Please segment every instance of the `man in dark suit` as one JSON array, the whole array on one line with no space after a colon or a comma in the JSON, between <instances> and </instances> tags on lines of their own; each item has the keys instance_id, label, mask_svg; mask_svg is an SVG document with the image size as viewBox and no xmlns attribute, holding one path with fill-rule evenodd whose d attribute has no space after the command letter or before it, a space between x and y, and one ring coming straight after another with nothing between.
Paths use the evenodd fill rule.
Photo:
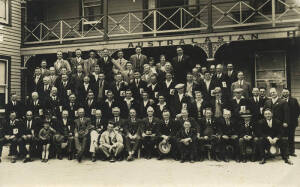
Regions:
<instances>
[{"instance_id":1,"label":"man in dark suit","mask_svg":"<svg viewBox=\"0 0 300 187\"><path fill-rule=\"evenodd\" d=\"M208 104L206 103L208 102L203 99L202 93L201 91L197 91L196 93L195 91L195 100L191 102L190 107L190 113L192 118L193 116L193 118L198 120L202 118L203 117L203 113L204 109Z\"/></svg>"},{"instance_id":2,"label":"man in dark suit","mask_svg":"<svg viewBox=\"0 0 300 187\"><path fill-rule=\"evenodd\" d=\"M170 100L172 93L174 96L175 91L175 87L177 84L173 78L173 75L170 73L165 73L165 79L161 84L161 90L162 88L161 92L165 95L166 101L170 102Z\"/></svg>"},{"instance_id":3,"label":"man in dark suit","mask_svg":"<svg viewBox=\"0 0 300 187\"><path fill-rule=\"evenodd\" d=\"M112 81L113 81L113 64L112 59L109 55L109 53L107 49L104 49L103 52L103 57L101 57L98 64L99 64L100 68L105 74L105 80L109 82Z\"/></svg>"},{"instance_id":4,"label":"man in dark suit","mask_svg":"<svg viewBox=\"0 0 300 187\"><path fill-rule=\"evenodd\" d=\"M157 138L159 128L162 123L162 121L155 117L154 116L154 110L151 106L147 108L147 117L143 119L142 125L141 129L142 143L144 147L145 158L147 159L151 159L152 155L153 157L154 147L158 141L158 136Z\"/></svg>"},{"instance_id":5,"label":"man in dark suit","mask_svg":"<svg viewBox=\"0 0 300 187\"><path fill-rule=\"evenodd\" d=\"M146 117L147 115L147 109L150 105L151 106L154 108L155 103L153 99L149 99L149 95L147 91L143 91L142 94L142 98L140 102L139 101L138 111L137 109L138 113L138 117L142 119Z\"/></svg>"},{"instance_id":6,"label":"man in dark suit","mask_svg":"<svg viewBox=\"0 0 300 187\"><path fill-rule=\"evenodd\" d=\"M56 87L52 87L51 90L50 95L44 103L45 109L51 112L53 116L58 117L56 118L60 118L61 117L62 107L63 106L62 103L57 95L57 89Z\"/></svg>"},{"instance_id":7,"label":"man in dark suit","mask_svg":"<svg viewBox=\"0 0 300 187\"><path fill-rule=\"evenodd\" d=\"M131 89L133 93L133 97L137 99L138 100L142 99L141 98L141 95L144 90L145 92L146 86L147 88L147 83L145 81L141 80L141 76L140 72L136 71L134 74L134 78L130 84L129 85L129 89Z\"/></svg>"},{"instance_id":8,"label":"man in dark suit","mask_svg":"<svg viewBox=\"0 0 300 187\"><path fill-rule=\"evenodd\" d=\"M114 107L112 110L113 118L108 121L112 121L115 125L115 127L119 133L119 135L120 133L123 137L125 132L126 119L122 118L121 117L120 112L121 114L121 111L119 107Z\"/></svg>"},{"instance_id":9,"label":"man in dark suit","mask_svg":"<svg viewBox=\"0 0 300 187\"><path fill-rule=\"evenodd\" d=\"M142 121L139 119L137 119L136 112L136 110L132 108L129 112L129 118L130 119L126 120L125 129L125 140L126 150L128 153L127 161L132 161L134 158L134 156L140 146L141 140L141 129Z\"/></svg>"},{"instance_id":10,"label":"man in dark suit","mask_svg":"<svg viewBox=\"0 0 300 187\"><path fill-rule=\"evenodd\" d=\"M134 100L136 99L132 97L132 92L129 88L127 91L126 89L125 95L126 95L124 99L125 100L122 100L120 104L121 106L121 116L125 119L127 119L129 117L129 113L130 109L134 109L137 110L139 105L138 102L139 101Z\"/></svg>"},{"instance_id":11,"label":"man in dark suit","mask_svg":"<svg viewBox=\"0 0 300 187\"><path fill-rule=\"evenodd\" d=\"M189 121L185 121L182 128L179 131L177 135L178 148L179 148L181 155L181 163L186 162L184 161L188 160L192 163L194 162L196 149L196 129L192 128L191 126L192 126L190 122Z\"/></svg>"},{"instance_id":12,"label":"man in dark suit","mask_svg":"<svg viewBox=\"0 0 300 187\"><path fill-rule=\"evenodd\" d=\"M229 110L224 110L223 116L217 119L218 133L221 137L221 156L225 162L229 161L230 154L229 156L231 150L228 149L229 146L232 146L233 150L232 151L235 160L238 161L240 160L239 155L239 138L238 140L239 134L239 125L237 121L232 117L231 116L231 111Z\"/></svg>"},{"instance_id":13,"label":"man in dark suit","mask_svg":"<svg viewBox=\"0 0 300 187\"><path fill-rule=\"evenodd\" d=\"M22 124L21 121L16 118L16 114L13 110L10 114L9 119L4 122L4 143L10 143L10 152L12 156L12 158L11 162L15 164L18 153L17 148L19 145L20 150L23 148L20 148L24 145L23 142L22 136L24 133L24 129Z\"/></svg>"},{"instance_id":14,"label":"man in dark suit","mask_svg":"<svg viewBox=\"0 0 300 187\"><path fill-rule=\"evenodd\" d=\"M287 158L289 158L288 149L288 141L287 137L284 137L284 131L282 126L282 122L273 117L273 114L271 109L267 108L264 111L264 115L265 119L259 121L259 137L261 138L261 142L259 146L259 150L261 159L260 164L265 164L266 162L265 150L269 150L271 146L271 145L275 145L279 147L280 149L281 155L284 162L291 165L293 163Z\"/></svg>"},{"instance_id":15,"label":"man in dark suit","mask_svg":"<svg viewBox=\"0 0 300 187\"><path fill-rule=\"evenodd\" d=\"M184 55L182 47L178 46L176 50L177 50L177 56L173 58L172 63L173 68L174 72L174 76L177 82L183 83L185 82L187 73L191 71L193 67L191 64L190 59L190 57L186 55Z\"/></svg>"},{"instance_id":16,"label":"man in dark suit","mask_svg":"<svg viewBox=\"0 0 300 187\"><path fill-rule=\"evenodd\" d=\"M288 103L289 109L289 120L287 132L288 136L289 148L289 154L292 156L297 156L295 153L295 144L294 140L295 136L295 129L297 128L298 124L298 119L300 110L299 105L299 104L296 98L290 96L290 93L288 89L283 89L282 94L282 98Z\"/></svg>"},{"instance_id":17,"label":"man in dark suit","mask_svg":"<svg viewBox=\"0 0 300 187\"><path fill-rule=\"evenodd\" d=\"M38 136L40 128L39 120L37 120L33 119L33 116L32 111L27 111L26 113L26 117L23 121L24 128L24 132L22 136L25 146L25 150L26 157L24 161L23 161L24 163L29 162L33 161L32 160L33 153L36 151L36 147L38 142Z\"/></svg>"},{"instance_id":18,"label":"man in dark suit","mask_svg":"<svg viewBox=\"0 0 300 187\"><path fill-rule=\"evenodd\" d=\"M231 87L229 79L230 78L226 75L228 74L223 73L223 65L219 64L216 67L216 72L213 76L212 79L216 81L217 83L218 81L219 86L221 86L223 96L228 99L232 98L231 97L230 89Z\"/></svg>"},{"instance_id":19,"label":"man in dark suit","mask_svg":"<svg viewBox=\"0 0 300 187\"><path fill-rule=\"evenodd\" d=\"M37 91L37 89L43 81L43 76L42 76L40 68L36 68L34 71L34 75L30 81L29 86L30 86L29 90L29 94L30 93L34 91Z\"/></svg>"},{"instance_id":20,"label":"man in dark suit","mask_svg":"<svg viewBox=\"0 0 300 187\"><path fill-rule=\"evenodd\" d=\"M84 74L82 65L78 65L76 69L76 73L73 74L71 80L73 83L75 90L74 88L75 93L78 97L79 94L79 90L80 90L79 88L81 84L82 86L83 80L85 75Z\"/></svg>"},{"instance_id":21,"label":"man in dark suit","mask_svg":"<svg viewBox=\"0 0 300 187\"><path fill-rule=\"evenodd\" d=\"M62 119L61 117L58 121L56 133L56 134L54 137L54 141L53 139L55 146L57 155L60 160L63 158L63 148L66 148L68 157L68 160L72 160L74 149L74 131L75 127L74 125L74 121L69 118L69 114L67 110L63 110L65 111L62 111Z\"/></svg>"},{"instance_id":22,"label":"man in dark suit","mask_svg":"<svg viewBox=\"0 0 300 187\"><path fill-rule=\"evenodd\" d=\"M95 93L95 97L97 101L97 102L101 102L105 101L106 97L107 99L106 94L109 89L110 91L110 83L107 81L105 81L105 77L104 72L103 74L102 72L98 74L98 79L95 83L94 85Z\"/></svg>"},{"instance_id":23,"label":"man in dark suit","mask_svg":"<svg viewBox=\"0 0 300 187\"><path fill-rule=\"evenodd\" d=\"M207 105L208 106L212 108L213 113L215 118L221 117L223 114L223 109L227 108L232 109L231 104L230 102L223 97L222 96L222 92L220 87L216 87L213 91L212 93L214 97L214 98L211 99Z\"/></svg>"},{"instance_id":24,"label":"man in dark suit","mask_svg":"<svg viewBox=\"0 0 300 187\"><path fill-rule=\"evenodd\" d=\"M50 96L50 92L52 87L51 88L49 77L43 77L43 81L42 83L38 85L37 90L37 92L39 93L40 99L43 101L41 102L45 102Z\"/></svg>"},{"instance_id":25,"label":"man in dark suit","mask_svg":"<svg viewBox=\"0 0 300 187\"><path fill-rule=\"evenodd\" d=\"M234 91L234 95L233 100L232 98L230 102L232 109L233 113L233 117L237 119L240 119L240 114L244 113L247 111L245 110L250 110L250 108L248 100L242 96L243 91L244 90L240 88L236 88Z\"/></svg>"},{"instance_id":26,"label":"man in dark suit","mask_svg":"<svg viewBox=\"0 0 300 187\"><path fill-rule=\"evenodd\" d=\"M163 117L163 111L166 110L170 110L170 108L169 103L165 100L165 96L163 94L159 94L158 97L158 103L154 106L154 110L155 110L154 116L160 119L164 118ZM170 115L172 116L171 112Z\"/></svg>"},{"instance_id":27,"label":"man in dark suit","mask_svg":"<svg viewBox=\"0 0 300 187\"><path fill-rule=\"evenodd\" d=\"M95 116L92 120L93 129L92 130L90 134L90 148L89 150L92 154L92 162L95 162L96 160L96 154L99 149L99 139L102 133L106 130L107 126L107 120L103 117L102 112L101 110L97 109L95 112Z\"/></svg>"},{"instance_id":28,"label":"man in dark suit","mask_svg":"<svg viewBox=\"0 0 300 187\"><path fill-rule=\"evenodd\" d=\"M200 91L200 87L197 82L196 83L193 79L193 77L192 73L188 72L186 77L186 81L184 87L184 88L186 95L190 96L188 97L194 98L195 91Z\"/></svg>"},{"instance_id":29,"label":"man in dark suit","mask_svg":"<svg viewBox=\"0 0 300 187\"><path fill-rule=\"evenodd\" d=\"M247 159L250 159L253 163L256 159L256 154L258 151L259 138L257 136L257 120L256 122L254 117L253 119L251 113L244 113L246 114L242 114L242 116L239 126L239 147L240 151L239 156L242 162L245 163L247 162ZM246 150L249 145L252 149L252 153L249 155Z\"/></svg>"},{"instance_id":30,"label":"man in dark suit","mask_svg":"<svg viewBox=\"0 0 300 187\"><path fill-rule=\"evenodd\" d=\"M262 99L263 104L265 104L265 101L269 99L266 97L266 88L264 87L260 87L259 90L259 94L261 101Z\"/></svg>"},{"instance_id":31,"label":"man in dark suit","mask_svg":"<svg viewBox=\"0 0 300 187\"><path fill-rule=\"evenodd\" d=\"M154 100L156 103L158 99L158 94L160 90L161 92L161 85L162 84L158 83L157 79L157 75L156 74L152 74L150 78L150 83L147 87L146 89L149 95L149 98Z\"/></svg>"},{"instance_id":32,"label":"man in dark suit","mask_svg":"<svg viewBox=\"0 0 300 187\"><path fill-rule=\"evenodd\" d=\"M61 81L57 81L56 86L58 90L58 95L61 101L67 101L70 94L74 93L74 86L71 80L70 81L67 75L61 75Z\"/></svg>"},{"instance_id":33,"label":"man in dark suit","mask_svg":"<svg viewBox=\"0 0 300 187\"><path fill-rule=\"evenodd\" d=\"M186 96L184 92L184 84L177 84L175 87L175 88L177 92L172 96L170 100L172 104L172 109L171 107L172 113L175 117L176 115L181 113L182 109L188 109L190 105L190 97Z\"/></svg>"},{"instance_id":34,"label":"man in dark suit","mask_svg":"<svg viewBox=\"0 0 300 187\"><path fill-rule=\"evenodd\" d=\"M234 69L233 64L229 63L228 65L227 63L227 70L226 74L228 78L228 87L231 88L232 83L237 81L238 80L237 76L237 72L233 69L233 67Z\"/></svg>"},{"instance_id":35,"label":"man in dark suit","mask_svg":"<svg viewBox=\"0 0 300 187\"><path fill-rule=\"evenodd\" d=\"M95 100L94 95L95 94L91 91L89 91L86 99L84 102L85 110L86 117L92 118L95 114L96 109L100 108L99 107L99 103Z\"/></svg>"},{"instance_id":36,"label":"man in dark suit","mask_svg":"<svg viewBox=\"0 0 300 187\"><path fill-rule=\"evenodd\" d=\"M198 157L199 161L203 161L205 156L204 155L205 147L203 146L207 145L211 145L211 150L217 161L219 161L219 158L216 152L220 150L220 139L218 136L218 130L216 122L216 118L213 117L213 114L211 108L205 108L204 110L204 114L203 118L200 119L197 127L198 151L197 149Z\"/></svg>"},{"instance_id":37,"label":"man in dark suit","mask_svg":"<svg viewBox=\"0 0 300 187\"><path fill-rule=\"evenodd\" d=\"M17 100L17 96L18 97L16 93L12 93L10 99L10 101L6 104L5 109L5 118L8 119L10 114L12 111L16 112L17 116L17 118L21 118L24 114L23 108L24 110L23 104L22 102Z\"/></svg>"},{"instance_id":38,"label":"man in dark suit","mask_svg":"<svg viewBox=\"0 0 300 187\"><path fill-rule=\"evenodd\" d=\"M116 76L115 74L115 80L111 85L111 89L114 94L115 98L118 100L122 100L125 96L125 92L128 88L128 86L127 82L123 81L123 78L121 74L117 74Z\"/></svg>"},{"instance_id":39,"label":"man in dark suit","mask_svg":"<svg viewBox=\"0 0 300 187\"><path fill-rule=\"evenodd\" d=\"M92 127L90 118L85 117L85 112L83 108L79 108L78 110L78 114L79 118L74 120L75 127L74 131L75 135L75 145L77 152L77 158L78 162L81 162L82 158L87 146L88 137L90 133L90 131Z\"/></svg>"},{"instance_id":40,"label":"man in dark suit","mask_svg":"<svg viewBox=\"0 0 300 187\"><path fill-rule=\"evenodd\" d=\"M217 87L221 87L218 82L217 82L214 80L212 80L211 75L209 71L205 71L207 72L204 72L204 79L200 80L199 86L201 91L203 94L203 98L206 100L211 100L213 98L212 91Z\"/></svg>"},{"instance_id":41,"label":"man in dark suit","mask_svg":"<svg viewBox=\"0 0 300 187\"><path fill-rule=\"evenodd\" d=\"M253 88L252 91L252 95L253 95L249 100L249 109L252 115L252 119L255 123L256 122L260 120L263 119L263 112L264 102L265 102L259 95L259 89L257 88Z\"/></svg>"},{"instance_id":42,"label":"man in dark suit","mask_svg":"<svg viewBox=\"0 0 300 187\"><path fill-rule=\"evenodd\" d=\"M162 123L158 130L158 144L162 143L163 144L169 144L171 145L171 149L169 153L166 154L173 156L172 157L177 160L178 158L178 149L176 140L176 136L180 129L178 122L177 122L171 118L170 112L168 109L164 109L162 113ZM161 160L162 158L167 156L158 149L158 159Z\"/></svg>"},{"instance_id":43,"label":"man in dark suit","mask_svg":"<svg viewBox=\"0 0 300 187\"><path fill-rule=\"evenodd\" d=\"M78 101L83 103L86 100L89 93L89 92L93 92L93 94L95 93L95 89L94 85L91 84L89 76L84 76L83 82L79 87L77 98L80 100Z\"/></svg>"},{"instance_id":44,"label":"man in dark suit","mask_svg":"<svg viewBox=\"0 0 300 187\"><path fill-rule=\"evenodd\" d=\"M129 61L131 62L133 66L133 70L136 71L140 72L141 74L143 73L143 69L144 63L145 65L148 61L147 56L142 54L141 51L142 53L142 48L139 46L138 45L135 49L136 54L135 54L131 56Z\"/></svg>"},{"instance_id":45,"label":"man in dark suit","mask_svg":"<svg viewBox=\"0 0 300 187\"><path fill-rule=\"evenodd\" d=\"M78 101L75 95L76 94L71 94L69 97L68 101L67 101L61 104L63 104L63 110L67 110L69 115L69 118L74 121L77 116L77 110L81 107L83 107Z\"/></svg>"},{"instance_id":46,"label":"man in dark suit","mask_svg":"<svg viewBox=\"0 0 300 187\"><path fill-rule=\"evenodd\" d=\"M103 113L103 116L107 119L112 119L113 117L112 109L116 107L119 107L120 109L120 104L118 100L116 99L115 98L113 92L110 90L108 90L106 96L107 94L107 99L100 104L101 107L102 105L103 111L102 109Z\"/></svg>"},{"instance_id":47,"label":"man in dark suit","mask_svg":"<svg viewBox=\"0 0 300 187\"><path fill-rule=\"evenodd\" d=\"M275 88L271 88L270 91L271 98L265 101L264 109L268 108L272 110L272 115L273 113L274 118L278 119L282 124L285 130L287 129L289 121L289 112L290 112L288 104L284 99L278 97L278 94L276 89Z\"/></svg>"},{"instance_id":48,"label":"man in dark suit","mask_svg":"<svg viewBox=\"0 0 300 187\"><path fill-rule=\"evenodd\" d=\"M40 101L39 96L37 92L33 92L32 95L32 99L27 103L26 107L26 111L30 110L31 112L32 110L34 118L41 118L44 114L44 104L46 103L41 102L41 99Z\"/></svg>"}]
</instances>

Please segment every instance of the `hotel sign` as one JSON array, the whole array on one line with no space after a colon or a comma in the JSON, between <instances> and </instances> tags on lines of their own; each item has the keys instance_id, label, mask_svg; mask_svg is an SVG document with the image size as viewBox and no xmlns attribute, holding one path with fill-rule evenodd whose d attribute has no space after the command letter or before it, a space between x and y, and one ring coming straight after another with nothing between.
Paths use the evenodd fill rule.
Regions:
<instances>
[{"instance_id":1,"label":"hotel sign","mask_svg":"<svg viewBox=\"0 0 300 187\"><path fill-rule=\"evenodd\" d=\"M176 39L157 40L145 41L129 42L127 47L129 48L133 48L137 46L148 47L172 46L181 45L193 45L211 43L220 43L236 41L244 41L253 40L266 39L279 38L283 38L296 37L296 31L286 31L288 32L275 33L269 34L271 33L258 33L244 34L240 34L212 36L201 37L201 36L197 37L181 39L180 38Z\"/></svg>"}]
</instances>

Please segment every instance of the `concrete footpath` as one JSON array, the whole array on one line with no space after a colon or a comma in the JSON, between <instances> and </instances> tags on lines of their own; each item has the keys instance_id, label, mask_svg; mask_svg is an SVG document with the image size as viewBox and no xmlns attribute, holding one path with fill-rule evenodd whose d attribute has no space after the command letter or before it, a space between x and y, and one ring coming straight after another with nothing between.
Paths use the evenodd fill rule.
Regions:
<instances>
[{"instance_id":1,"label":"concrete footpath","mask_svg":"<svg viewBox=\"0 0 300 187\"><path fill-rule=\"evenodd\" d=\"M80 165L75 160L69 161L65 158L62 160L51 160L47 163L43 163L39 160L25 164L20 161L14 164L10 163L8 157L2 158L2 163L0 163L0 187L13 186L28 186L32 187L39 186L79 186L83 187L90 186L114 186L118 187L123 186L173 186L171 187L181 186L185 187L190 186L222 186L238 187L247 186L251 187L255 186L290 187L300 187L300 150L297 150L298 157L291 158L294 164L291 166L286 164L280 159L276 159L269 161L264 165L260 165L258 162L254 163L237 163L233 161L226 163L222 162L210 161L191 163L181 163L171 160L167 160L159 161L155 159L147 160L141 159L130 162L125 161L113 163L98 161L94 164L89 160L84 160Z\"/></svg>"}]
</instances>

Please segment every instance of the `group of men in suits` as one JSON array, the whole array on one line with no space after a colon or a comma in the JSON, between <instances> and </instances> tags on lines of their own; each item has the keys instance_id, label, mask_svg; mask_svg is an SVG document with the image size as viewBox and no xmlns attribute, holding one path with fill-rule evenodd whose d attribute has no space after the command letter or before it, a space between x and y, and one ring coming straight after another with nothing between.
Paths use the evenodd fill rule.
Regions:
<instances>
[{"instance_id":1,"label":"group of men in suits","mask_svg":"<svg viewBox=\"0 0 300 187\"><path fill-rule=\"evenodd\" d=\"M297 100L290 96L289 90L284 89L280 99L275 88L270 89L270 99L265 96L266 88L251 88L249 83L245 80L244 73L235 71L232 64L227 64L227 71L223 70L223 65L219 64L214 67L206 68L192 62L189 56L185 55L182 47L177 47L177 55L169 62L165 62L162 69L159 65L148 64L148 57L142 53L142 48L138 46L134 55L127 62L122 51L118 51L118 59L111 58L105 48L102 58L98 59L94 51L90 51L90 58L85 60L81 56L81 50L77 49L75 53L76 57L71 59L70 63L62 58L62 53L57 51L57 61L48 70L46 61L42 61L41 68L36 68L32 81L32 89L29 97L23 102L18 101L16 93L12 95L6 107L6 119L0 124L0 152L4 143L10 143L12 162L16 162L17 153L25 156L24 162L32 161L32 155L40 149L39 140L39 133L46 122L53 130L51 137L52 154L61 160L66 153L69 160L75 156L80 163L87 151L91 153L93 163L98 159L114 161L125 158L129 161L133 160L141 152L144 157L148 159L155 156L159 159L170 157L183 162L187 160L191 161L204 160L207 156L207 152L211 152L211 156L217 161L233 159L237 161L259 160L263 165L268 157L265 153L273 144L281 149L281 155L285 162L290 164L289 156L295 156L294 137L295 129L298 124L299 108Z\"/></svg>"}]
</instances>

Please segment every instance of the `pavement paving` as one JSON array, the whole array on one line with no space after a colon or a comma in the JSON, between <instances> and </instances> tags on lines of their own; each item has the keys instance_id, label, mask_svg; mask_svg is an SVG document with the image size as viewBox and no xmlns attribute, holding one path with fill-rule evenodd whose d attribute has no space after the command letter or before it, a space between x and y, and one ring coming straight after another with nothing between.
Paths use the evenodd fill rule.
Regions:
<instances>
[{"instance_id":1,"label":"pavement paving","mask_svg":"<svg viewBox=\"0 0 300 187\"><path fill-rule=\"evenodd\" d=\"M84 160L79 164L76 160L69 161L65 158L62 160L51 160L47 163L43 163L39 160L25 164L19 161L13 165L7 156L4 156L0 165L0 187L13 186L28 186L32 187L55 186L78 186L82 187L91 186L112 186L116 187L127 186L131 187L136 186L140 187L145 186L170 186L174 187L203 186L207 187L211 186L240 187L268 186L273 187L300 187L300 150L297 150L298 157L291 157L291 161L295 164L291 166L286 164L279 158L268 161L265 165L261 165L257 162L237 163L233 161L228 163L212 161L208 161L192 163L182 163L172 160L165 160L159 161L154 158L150 160L141 159L130 162L125 161L112 163L100 161L94 163L89 160Z\"/></svg>"}]
</instances>

